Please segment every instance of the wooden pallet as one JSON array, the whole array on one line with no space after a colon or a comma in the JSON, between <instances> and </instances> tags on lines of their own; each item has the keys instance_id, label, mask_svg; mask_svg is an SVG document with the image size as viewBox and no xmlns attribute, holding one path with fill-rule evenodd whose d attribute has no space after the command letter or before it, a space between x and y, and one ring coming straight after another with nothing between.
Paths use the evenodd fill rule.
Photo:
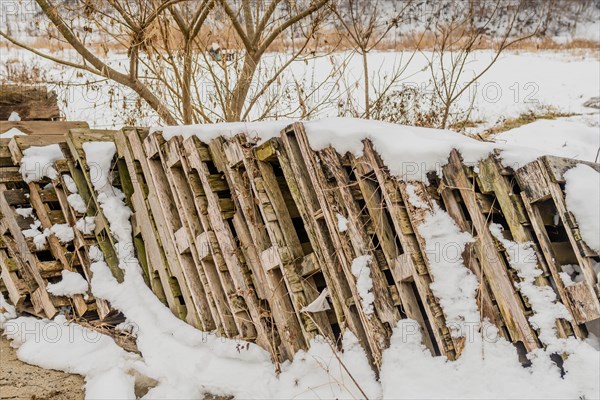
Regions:
<instances>
[{"instance_id":1,"label":"wooden pallet","mask_svg":"<svg viewBox=\"0 0 600 400\"><path fill-rule=\"evenodd\" d=\"M218 155L215 159L219 169L225 172L235 204L236 213L232 217L232 223L239 240L241 249L252 277L253 286L267 316L262 318L263 323L273 327L273 341L280 357L287 359L298 350L308 348L305 336L301 333L300 320L295 312L290 293L281 269L278 264L279 256L272 245L263 216L254 197L251 179L246 167L242 161L243 157L251 156L252 147L247 144L244 136L239 136L230 141L220 139L214 142L211 147Z\"/></svg>"},{"instance_id":2,"label":"wooden pallet","mask_svg":"<svg viewBox=\"0 0 600 400\"><path fill-rule=\"evenodd\" d=\"M180 257L185 257L189 263L197 270L200 288L192 288L196 291L204 290L208 306L207 310L212 316L217 332L226 337L236 337L253 336L253 327L249 329L247 324L250 320L246 313L241 309L234 311L234 307L237 301L237 295L228 269L224 264L223 258L220 252L215 254L213 247L207 238L214 236L210 230L206 230L201 220L206 218L205 214L199 213L196 207L195 196L202 197L203 193L194 193L191 188L186 173L190 173L186 158L182 155L181 138L177 137L166 143L160 135L154 135L147 138L145 143L147 152L149 148L157 151L158 159L161 163L164 174L162 178L172 194L178 219L177 224L173 226L175 243ZM199 199L198 205L205 204L204 199ZM197 178L194 183L199 183Z\"/></svg>"},{"instance_id":3,"label":"wooden pallet","mask_svg":"<svg viewBox=\"0 0 600 400\"><path fill-rule=\"evenodd\" d=\"M268 307L260 303L252 273L256 268L252 269L249 264L256 261L248 252L242 250L243 246L240 231L247 228L240 225L240 209L235 206L230 184L225 175L225 163L220 146L207 146L193 137L183 142L186 162L183 169L187 171L189 181L195 183L190 187L197 200L197 209L200 213L205 232L197 244L210 251L219 271L228 272L222 277L222 281L228 281L233 291L230 297L232 310L237 310L238 318L247 318L253 325L251 331L260 343L274 354L278 354L275 336L269 323L270 313Z\"/></svg>"},{"instance_id":4,"label":"wooden pallet","mask_svg":"<svg viewBox=\"0 0 600 400\"><path fill-rule=\"evenodd\" d=\"M577 222L572 213L567 210L564 191L564 172L582 162L557 157L545 156L517 170L515 176L522 191L520 194L535 234L540 245L540 249L562 301L568 308L577 324L581 324L600 318L600 304L598 300L600 293L600 287L592 266L598 255L585 244L581 237ZM561 265L576 264L581 268L583 280L567 286L560 277ZM600 164L585 163L599 172Z\"/></svg>"},{"instance_id":5,"label":"wooden pallet","mask_svg":"<svg viewBox=\"0 0 600 400\"><path fill-rule=\"evenodd\" d=\"M355 197L358 184L352 191L347 171L343 169L338 155L330 148L321 151L317 160L301 124L295 124L294 129L287 134L287 140L297 147L304 160L309 179L313 182L313 189L318 200L320 209L314 218L323 218L326 224L334 246L337 250L337 256L345 277L352 291L352 303L358 313L369 344L370 353L375 364L379 365L382 351L389 339L391 329L400 318L400 313L393 302L386 279L382 279L381 259L374 253L370 238L365 235L360 208ZM351 269L352 260L363 255L371 255L372 259L370 269L373 277L376 315L370 315L364 310ZM338 228L337 213L348 218L348 233L339 232Z\"/></svg>"},{"instance_id":6,"label":"wooden pallet","mask_svg":"<svg viewBox=\"0 0 600 400\"><path fill-rule=\"evenodd\" d=\"M539 347L536 334L531 327L527 319L527 314L523 300L514 290L514 279L509 276L509 267L506 258L501 254L489 229L490 220L481 207L478 198L474 178L468 177L458 151L452 151L447 165L443 169L445 187L456 190L456 200L460 200L465 210L462 215L471 227L472 234L475 239L475 256L481 268L481 272L488 284L494 298L511 341L521 343L527 351L531 351Z\"/></svg>"},{"instance_id":7,"label":"wooden pallet","mask_svg":"<svg viewBox=\"0 0 600 400\"><path fill-rule=\"evenodd\" d=\"M382 246L387 256L403 307L407 316L419 322L428 335L429 341L425 340L436 354L443 354L452 359L456 357L462 345L461 341L453 341L446 325L442 309L430 288L432 280L428 267L423 238L418 234L418 228L427 215L424 210L418 209L407 201L408 196L405 184L392 177L369 141L365 141L365 160L360 168L364 171L371 167L377 180L377 185L370 183L369 197L372 204L370 208L382 232L380 236L384 238L386 244ZM420 183L413 183L418 187L423 203L432 205L435 201ZM393 246L391 242L392 238L397 238L399 245ZM395 255L399 248L403 250L402 254ZM377 206L383 200L385 208ZM392 221L385 221L388 217Z\"/></svg>"},{"instance_id":8,"label":"wooden pallet","mask_svg":"<svg viewBox=\"0 0 600 400\"><path fill-rule=\"evenodd\" d=\"M564 299L563 285L556 284L542 251L539 245L532 225L526 213L522 198L517 194L519 189L513 172L503 168L497 157L491 156L479 163L479 170L477 176L478 187L481 193L493 196L494 200L501 211L501 221L505 226L505 232L510 232L510 239L518 243L530 243L531 247L535 252L541 274L536 280L536 285L556 288L559 299ZM564 338L574 334L583 339L586 335L577 324L572 324L565 320L558 320L557 325L557 332L560 337ZM492 208L488 206L482 208L483 210ZM522 300L527 304L526 298Z\"/></svg>"},{"instance_id":9,"label":"wooden pallet","mask_svg":"<svg viewBox=\"0 0 600 400\"><path fill-rule=\"evenodd\" d=\"M186 321L192 325L209 331L215 328L211 313L199 314L198 307L204 310L208 310L207 299L202 292L192 293L192 287L197 287L199 278L194 266L189 264L189 258L186 264L181 265L181 260L185 260L178 251L174 239L174 233L179 229L173 229L173 224L180 220L173 206L174 202L169 188L156 153L151 157L147 157L144 144L144 138L148 136L148 132L136 129L125 129L124 133L128 141L132 159L127 162L130 168L136 168L136 174L143 173L144 179L136 182L140 191L136 195L135 204L139 204L138 209L144 206L141 200L145 197L146 206L153 217L155 228L155 237L162 247L167 265L158 263L156 259L153 268L159 276L162 288L173 311L174 307L179 313L184 315ZM186 272L195 276L195 280L186 281ZM155 177L155 173L161 174ZM143 189L139 187L143 184Z\"/></svg>"},{"instance_id":10,"label":"wooden pallet","mask_svg":"<svg viewBox=\"0 0 600 400\"><path fill-rule=\"evenodd\" d=\"M159 208L154 190L150 190L143 166L147 165L142 159L138 159L139 151L143 151L140 140L147 136L147 132L131 128L125 128L117 132L115 139L120 162L128 168L132 190L130 200L133 213L132 221L134 240L145 244L149 281L150 287L160 300L167 304L173 313L181 319L186 319L187 313L186 303L179 282L172 272L172 264L177 263L176 257L167 252L171 250L167 243L163 246L158 224L163 222L158 214L155 218L154 210ZM178 263L174 270L179 271ZM136 155L134 148L138 150Z\"/></svg>"},{"instance_id":11,"label":"wooden pallet","mask_svg":"<svg viewBox=\"0 0 600 400\"><path fill-rule=\"evenodd\" d=\"M42 314L51 319L55 315L60 307L71 307L78 316L88 316L96 310L94 302L84 300L83 295L76 295L69 299L48 294L46 288L49 283L59 280L63 268L74 272L79 264L68 244L62 245L54 235L48 236L46 247L38 249L31 240L24 237L21 231L28 228L33 221L29 218L25 219L17 213L16 209L21 207L32 208L41 225L40 229L49 229L56 223L65 223L59 208L55 191L47 179L40 182L20 183L1 183L3 195L0 201L6 231L3 240L7 248L3 257L3 275L9 278L4 282L10 286L18 286L16 279L20 276L27 283L19 285L21 297L29 295L34 314ZM42 138L36 137L16 137L10 140L8 144L12 163L15 167L20 163L23 151L30 146L60 143L63 137L53 135ZM15 270L10 271L11 263Z\"/></svg>"},{"instance_id":12,"label":"wooden pallet","mask_svg":"<svg viewBox=\"0 0 600 400\"><path fill-rule=\"evenodd\" d=\"M78 220L82 218L89 217L90 212L82 213L73 209L69 203L67 198L70 193L65 182L65 176L69 176L70 171L67 162L64 160L55 161L55 167L59 175L56 179L52 181L53 187L65 221L73 228L74 233L73 248L73 252L77 259L75 262L77 269L85 278L90 283L92 279L92 273L90 269L91 262L89 253L91 246L97 245L95 233L87 234L81 232L75 226ZM88 293L88 303L95 299L97 313L100 319L104 319L110 315L112 311L108 302L102 299L94 298L92 294Z\"/></svg>"}]
</instances>

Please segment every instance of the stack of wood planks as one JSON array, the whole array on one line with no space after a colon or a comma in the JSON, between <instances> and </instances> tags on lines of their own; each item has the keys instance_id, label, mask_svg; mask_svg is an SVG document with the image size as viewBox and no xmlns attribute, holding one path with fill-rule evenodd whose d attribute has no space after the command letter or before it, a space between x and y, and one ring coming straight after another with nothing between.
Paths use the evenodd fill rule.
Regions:
<instances>
[{"instance_id":1,"label":"stack of wood planks","mask_svg":"<svg viewBox=\"0 0 600 400\"><path fill-rule=\"evenodd\" d=\"M469 232L475 239L462 254L465 265L479 278L478 304L482 315L498 327L500 335L514 343L523 354L544 346L535 327L529 321L533 309L516 284L521 280L510 264L506 251L490 231L490 223L502 224L507 238L518 243L532 243L541 273L535 285L549 286L574 318L557 320L558 336L587 338L589 322L600 318L599 285L592 266L600 259L582 240L576 220L565 206L563 173L580 161L545 156L515 171L504 168L496 156L489 156L475 168L464 165L457 150L451 153L442 178L431 174L429 184L402 181L392 176L371 143L365 139L363 156L340 155L331 147L314 152L301 123L294 123L282 131L280 136L259 144L242 134L229 138L218 137L205 144L194 136L165 139L159 131L150 135L148 129L124 128L118 131L96 131L76 125L56 134L46 135L30 126L30 135L1 140L0 211L2 215L0 253L4 290L21 311L52 318L62 306L80 318L101 320L116 314L107 303L92 296L56 297L47 293L46 283L56 281L63 269L79 272L89 282L89 247L98 244L117 280L124 279L116 257L113 238L98 203L82 147L86 141L110 141L116 143L113 184L122 190L131 209L135 250L150 288L178 317L203 330L227 337L253 341L270 351L275 361L288 359L320 335L338 342L347 328L356 335L376 369L397 321L408 317L420 323L424 344L434 354L456 359L464 346L464 337L452 334L440 303L432 291L431 256L419 228L437 207L447 212L462 231ZM38 250L22 233L32 222L16 210L30 206L44 229L56 223L73 223L82 216L66 202L65 175L72 177L87 207L86 216L95 216L96 228L92 235L77 233L74 242L64 245L49 235L47 247ZM65 159L55 162L59 178L25 184L17 168L25 148L53 143L60 145ZM365 308L352 269L354 259L369 255L374 312ZM565 265L578 265L581 272L576 282L566 284L561 277ZM304 310L326 290L330 306L311 313ZM600 164L588 164L599 172Z\"/></svg>"},{"instance_id":2,"label":"stack of wood planks","mask_svg":"<svg viewBox=\"0 0 600 400\"><path fill-rule=\"evenodd\" d=\"M90 261L87 251L91 245L96 243L95 235L84 235L78 230L74 229L75 236L72 243L61 243L55 235L49 235L43 245L34 243L33 237L28 237L22 232L30 228L35 221L39 221L39 231L50 229L56 224L68 224L74 226L77 219L84 215L73 209L67 200L69 193L64 183L65 176L75 176L77 169L72 159L59 160L53 166L59 174L54 180L44 180L37 182L24 183L20 170L20 164L24 151L33 146L60 145L65 154L70 154L66 140L69 129L83 125L80 123L57 122L63 129L55 134L46 134L44 129L46 122L30 121L24 123L30 129L41 134L25 135L17 136L11 139L0 139L0 211L2 218L0 229L2 235L0 243L0 256L3 282L10 299L19 310L40 316L51 318L57 314L61 308L69 308L76 316L88 318L103 318L109 315L110 310L106 302L100 299L95 299L91 293L75 295L71 298L54 296L47 292L47 285L61 280L63 270L80 273L88 281L92 278L89 269ZM87 188L86 183L81 181L76 184L83 194ZM94 215L94 211L88 204L88 215Z\"/></svg>"},{"instance_id":3,"label":"stack of wood planks","mask_svg":"<svg viewBox=\"0 0 600 400\"><path fill-rule=\"evenodd\" d=\"M19 85L0 83L0 119L5 121L9 119L10 115L14 112L18 114L21 120L35 120L54 121L60 119L60 113L57 101L57 94L53 91L49 91L47 87L42 85Z\"/></svg>"}]
</instances>

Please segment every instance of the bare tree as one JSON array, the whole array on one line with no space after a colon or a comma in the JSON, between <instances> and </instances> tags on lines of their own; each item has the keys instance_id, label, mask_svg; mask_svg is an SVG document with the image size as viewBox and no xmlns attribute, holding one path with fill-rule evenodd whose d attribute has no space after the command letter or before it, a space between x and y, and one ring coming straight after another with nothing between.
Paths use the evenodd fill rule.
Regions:
<instances>
[{"instance_id":1,"label":"bare tree","mask_svg":"<svg viewBox=\"0 0 600 400\"><path fill-rule=\"evenodd\" d=\"M332 10L342 28L342 35L346 36L352 48L361 55L362 60L364 88L365 118L370 118L371 112L368 53L379 45L393 28L397 28L401 22L404 14L412 4L412 0L408 0L402 3L400 10L395 11L390 18L384 18L382 12L382 6L381 2L366 0L340 0L336 3L333 3L331 7Z\"/></svg>"},{"instance_id":2,"label":"bare tree","mask_svg":"<svg viewBox=\"0 0 600 400\"><path fill-rule=\"evenodd\" d=\"M437 21L433 32L435 41L431 52L428 57L430 70L436 96L442 105L442 114L439 127L444 128L448 126L452 108L458 99L494 65L504 51L517 43L537 35L539 26L531 28L527 33L515 28L528 25L524 20L532 20L536 15L523 12L526 4L527 0L509 1L496 0L492 3L469 0L467 12L456 11L448 21ZM472 58L473 52L484 47L493 49L490 60L478 71L470 71L471 75L465 79L468 63ZM472 104L468 108L465 119L469 116Z\"/></svg>"},{"instance_id":3,"label":"bare tree","mask_svg":"<svg viewBox=\"0 0 600 400\"><path fill-rule=\"evenodd\" d=\"M75 0L71 7L48 0L35 0L58 34L55 40L66 42L79 55L80 61L63 59L39 50L0 31L0 35L12 43L56 63L90 72L129 88L148 104L166 124L241 120L247 117L260 96L308 46L323 16L323 8L329 0L300 1L287 3L282 0L136 0L109 0L102 2ZM294 51L280 67L264 80L264 85L252 98L248 97L255 73L265 52L277 41L285 41L285 33L292 30L301 33L290 42ZM209 51L211 41L219 41L223 36L232 49L219 61ZM207 80L211 82L217 101L214 107L201 101ZM115 65L108 56L111 51L127 52L128 65ZM105 49L104 58L94 50ZM83 22L72 15L84 16ZM224 36L214 35L217 30Z\"/></svg>"}]
</instances>

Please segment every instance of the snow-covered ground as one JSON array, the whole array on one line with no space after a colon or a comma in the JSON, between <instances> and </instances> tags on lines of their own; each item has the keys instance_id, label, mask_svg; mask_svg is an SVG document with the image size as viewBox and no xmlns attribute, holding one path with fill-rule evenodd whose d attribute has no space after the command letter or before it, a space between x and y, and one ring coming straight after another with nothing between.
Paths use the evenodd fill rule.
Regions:
<instances>
[{"instance_id":1,"label":"snow-covered ground","mask_svg":"<svg viewBox=\"0 0 600 400\"><path fill-rule=\"evenodd\" d=\"M569 113L590 113L598 110L582 106L585 101L597 96L600 85L599 58L596 51L571 51L505 52L486 74L457 100L457 109L467 110L472 103L474 108L469 119L483 123L473 131L480 131L504 118L512 118L529 111L542 112L549 107L558 112ZM137 99L129 89L113 85L92 75L61 66L22 50L12 48L1 50L5 69L24 65L28 68L36 67L37 73L58 93L61 110L68 120L86 120L95 128L118 128L124 124L153 125L158 122L155 113L146 106L136 104ZM292 63L280 78L262 98L264 102L290 92L292 97L282 96L271 114L295 117L287 113L294 111L299 115L297 98L293 95L297 80L310 95L306 101L306 107L319 106L313 117L320 118L341 115L349 102L360 110L364 108L361 58L350 53L336 53L329 55ZM369 62L372 96L389 82L395 71L406 68L393 88L399 89L404 85L429 94L433 89L431 74L427 66L432 54L426 52L413 54L408 52L371 52ZM493 56L492 51L478 51L473 53L466 65L461 82L466 82L485 67ZM264 56L260 72L256 74L251 94L270 76L269 71L286 60L286 54L271 53ZM210 79L204 77L199 100L206 104L212 95ZM127 55L113 54L110 58L112 67L127 65ZM73 52L57 51L52 56L74 60ZM254 112L248 116L251 120L259 115L263 105L259 102ZM341 73L334 73L343 63L348 63Z\"/></svg>"}]
</instances>

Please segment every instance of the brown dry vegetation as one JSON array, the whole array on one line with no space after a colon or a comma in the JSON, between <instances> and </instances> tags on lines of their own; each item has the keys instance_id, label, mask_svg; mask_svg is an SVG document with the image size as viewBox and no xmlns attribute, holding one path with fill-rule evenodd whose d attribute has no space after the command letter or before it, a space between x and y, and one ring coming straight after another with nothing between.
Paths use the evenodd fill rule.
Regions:
<instances>
[{"instance_id":1,"label":"brown dry vegetation","mask_svg":"<svg viewBox=\"0 0 600 400\"><path fill-rule=\"evenodd\" d=\"M574 39L567 42L559 42L549 37L534 37L519 42L511 46L511 50L539 51L550 50L554 51L569 50L600 50L600 42L587 39ZM435 35L430 31L424 32L414 32L382 41L375 45L374 50L381 51L407 51L420 50L427 51L433 49L436 43ZM310 49L306 49L306 52L324 52L353 50L354 46L343 33L331 29L317 34ZM198 50L205 50L214 42L218 42L221 46L228 49L239 50L243 49L243 45L231 29L217 32L211 29L204 28L201 35L203 48ZM58 52L70 49L71 45L46 35L41 35L30 40L30 47ZM127 51L131 39L124 34L120 41L108 40L101 44L95 43L90 44L91 48L100 54L105 54L110 51L119 52ZM279 38L268 47L269 52L284 52L294 47L294 42L286 38ZM176 50L182 43L181 31L174 30L169 35L169 45ZM475 50L493 49L497 43L486 37L476 44ZM9 43L4 43L9 47L15 47Z\"/></svg>"},{"instance_id":2,"label":"brown dry vegetation","mask_svg":"<svg viewBox=\"0 0 600 400\"><path fill-rule=\"evenodd\" d=\"M496 134L520 127L520 126L528 124L540 119L553 120L557 118L574 116L578 114L558 112L554 107L545 107L538 111L530 110L514 118L508 118L496 125L484 131L480 136L481 138L488 139Z\"/></svg>"}]
</instances>

